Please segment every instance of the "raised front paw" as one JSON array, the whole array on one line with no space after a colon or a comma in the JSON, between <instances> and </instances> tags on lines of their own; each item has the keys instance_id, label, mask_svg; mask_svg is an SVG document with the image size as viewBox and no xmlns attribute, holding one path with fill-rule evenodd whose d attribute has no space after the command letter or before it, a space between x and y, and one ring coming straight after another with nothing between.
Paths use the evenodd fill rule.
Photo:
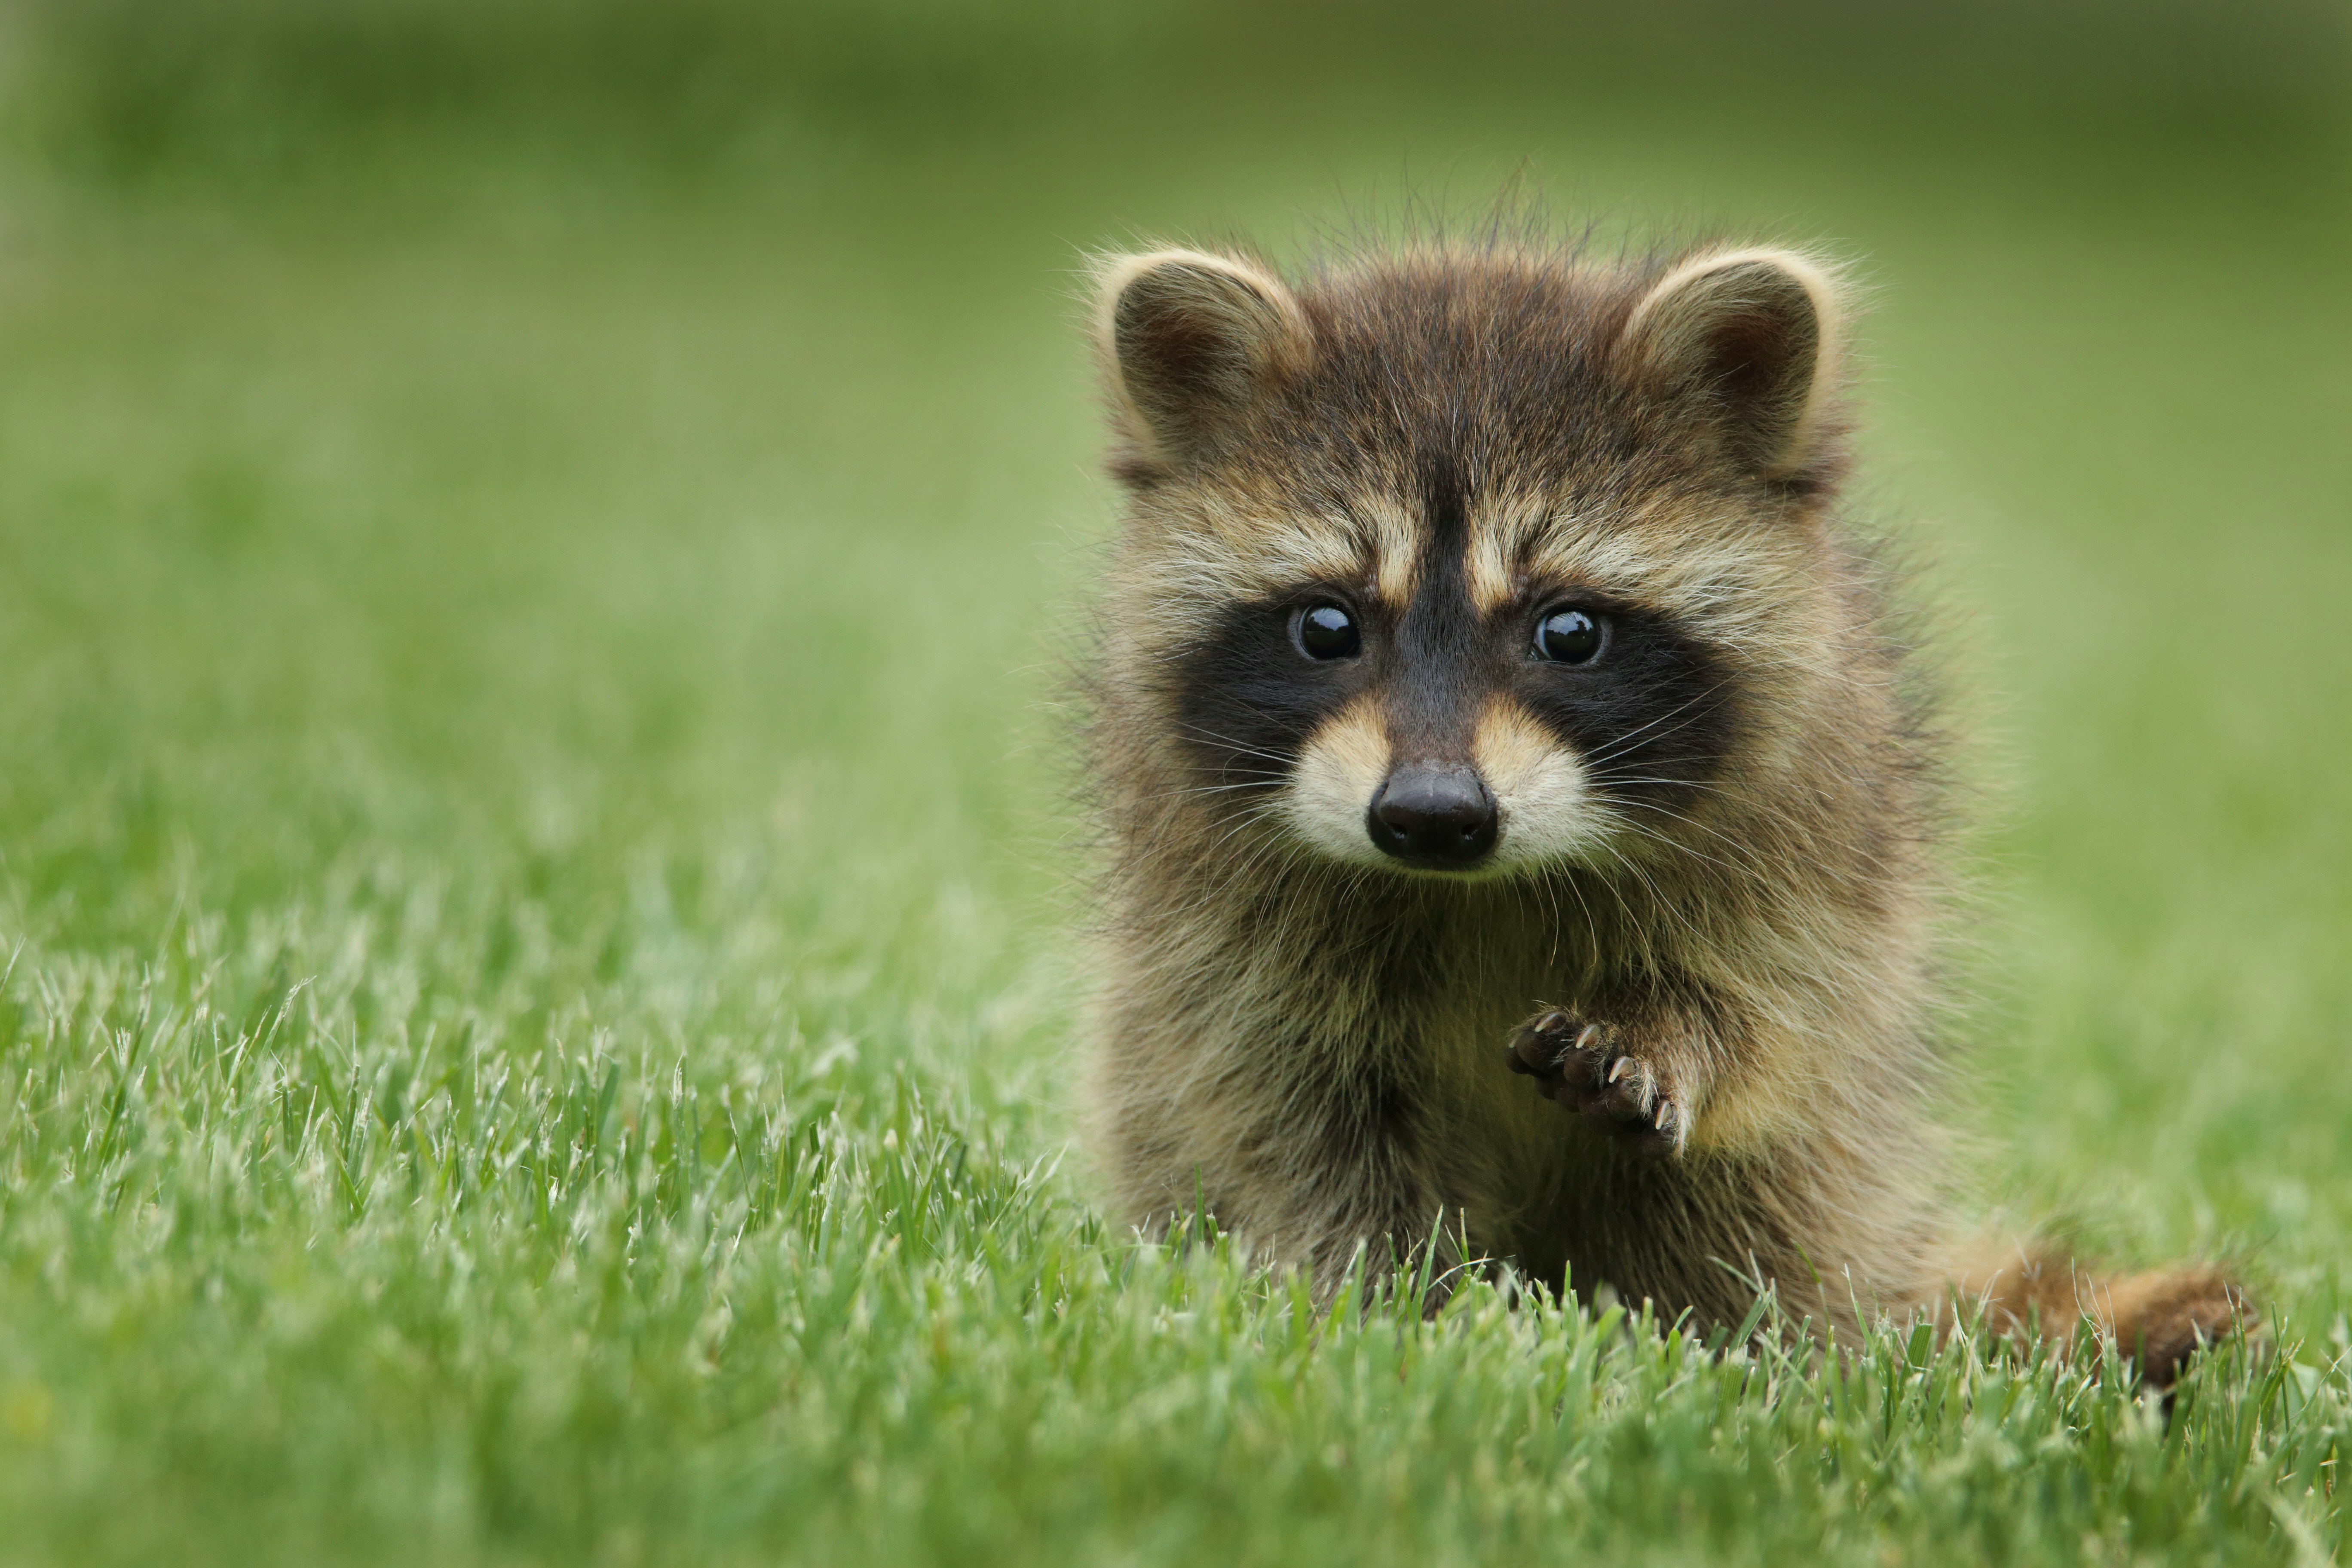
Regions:
<instances>
[{"instance_id":1,"label":"raised front paw","mask_svg":"<svg viewBox=\"0 0 2352 1568\"><path fill-rule=\"evenodd\" d=\"M1540 1092L1603 1131L1641 1148L1663 1152L1679 1150L1689 1134L1689 1108L1668 1076L1620 1044L1612 1026L1557 1008L1536 1016L1513 1032L1507 1058L1511 1070L1532 1078Z\"/></svg>"}]
</instances>

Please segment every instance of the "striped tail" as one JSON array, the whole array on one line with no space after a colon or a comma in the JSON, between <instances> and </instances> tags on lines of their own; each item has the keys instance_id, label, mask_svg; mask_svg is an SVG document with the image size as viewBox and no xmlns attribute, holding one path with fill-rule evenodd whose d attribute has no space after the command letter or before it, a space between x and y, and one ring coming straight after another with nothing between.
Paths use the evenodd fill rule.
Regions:
<instances>
[{"instance_id":1,"label":"striped tail","mask_svg":"<svg viewBox=\"0 0 2352 1568\"><path fill-rule=\"evenodd\" d=\"M2231 1274L2217 1266L2188 1265L2138 1273L2117 1274L2095 1271L2063 1252L2014 1245L1986 1249L1953 1274L1949 1290L1958 1307L1979 1303L1988 1327L2011 1339L2078 1336L2087 1330L2114 1339L2121 1353L2134 1363L2144 1385L2171 1387L2188 1359L2200 1348L2259 1326L2251 1295Z\"/></svg>"}]
</instances>

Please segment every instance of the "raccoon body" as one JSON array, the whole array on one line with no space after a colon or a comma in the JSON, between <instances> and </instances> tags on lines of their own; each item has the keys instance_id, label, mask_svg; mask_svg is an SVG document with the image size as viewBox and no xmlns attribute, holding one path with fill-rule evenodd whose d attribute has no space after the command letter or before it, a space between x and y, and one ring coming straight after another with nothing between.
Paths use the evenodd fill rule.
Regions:
<instances>
[{"instance_id":1,"label":"raccoon body","mask_svg":"<svg viewBox=\"0 0 2352 1568\"><path fill-rule=\"evenodd\" d=\"M1957 1284L2012 1322L2085 1316L2133 1340L2154 1377L2231 1319L2235 1289L2202 1272L2106 1283L2017 1252L1970 1269L1952 1251L1931 1011L1939 870L1938 748L1873 561L1835 510L1846 458L1840 291L1831 268L1790 250L1725 247L1614 263L1537 247L1435 245L1334 261L1295 287L1253 258L1183 249L1115 258L1101 268L1097 331L1128 509L1105 595L1090 739L1109 843L1089 1133L1116 1213L1149 1231L1202 1207L1263 1257L1334 1280L1354 1258L1510 1259L1533 1278L1735 1321L1769 1281L1790 1310L1825 1328L1938 1303Z\"/></svg>"}]
</instances>

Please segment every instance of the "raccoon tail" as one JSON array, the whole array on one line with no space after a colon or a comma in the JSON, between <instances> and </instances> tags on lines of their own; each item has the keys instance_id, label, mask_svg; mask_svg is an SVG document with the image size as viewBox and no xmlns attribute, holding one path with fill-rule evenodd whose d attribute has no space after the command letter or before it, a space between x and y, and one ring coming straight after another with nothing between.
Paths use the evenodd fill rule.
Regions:
<instances>
[{"instance_id":1,"label":"raccoon tail","mask_svg":"<svg viewBox=\"0 0 2352 1568\"><path fill-rule=\"evenodd\" d=\"M2233 1275L2218 1266L2193 1263L2138 1273L2099 1272L2053 1247L2012 1243L1979 1245L1952 1270L1944 1305L1961 1313L1978 1310L1989 1330L2016 1341L2040 1336L2073 1340L2088 1332L2114 1339L2121 1354L2134 1362L2143 1385L2168 1389L2196 1350L2238 1333L2255 1333L2261 1322L2250 1293Z\"/></svg>"}]
</instances>

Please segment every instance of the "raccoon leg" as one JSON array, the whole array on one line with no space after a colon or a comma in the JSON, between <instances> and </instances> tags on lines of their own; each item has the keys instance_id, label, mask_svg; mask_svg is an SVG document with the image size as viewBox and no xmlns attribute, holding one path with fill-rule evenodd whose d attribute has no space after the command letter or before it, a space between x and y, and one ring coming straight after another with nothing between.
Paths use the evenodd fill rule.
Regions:
<instances>
[{"instance_id":1,"label":"raccoon leg","mask_svg":"<svg viewBox=\"0 0 2352 1568\"><path fill-rule=\"evenodd\" d=\"M1280 1152L1278 1168L1248 1184L1256 1229L1265 1233L1273 1255L1306 1265L1313 1274L1318 1296L1328 1298L1359 1268L1375 1289L1418 1286L1430 1310L1444 1303L1465 1256L1460 1213L1444 1199L1419 1155L1418 1140L1410 1125L1344 1102L1319 1118L1286 1121L1258 1146Z\"/></svg>"},{"instance_id":2,"label":"raccoon leg","mask_svg":"<svg viewBox=\"0 0 2352 1568\"><path fill-rule=\"evenodd\" d=\"M1412 1101L1389 1083L1378 1059L1301 1053L1286 1063L1293 1071L1244 1086L1228 1084L1223 1098L1138 1097L1110 1131L1129 1200L1127 1206L1148 1235L1164 1236L1195 1215L1204 1216L1256 1262L1305 1270L1318 1299L1327 1302L1352 1279L1377 1291L1419 1285L1431 1306L1441 1303L1465 1255L1459 1212L1427 1169Z\"/></svg>"},{"instance_id":3,"label":"raccoon leg","mask_svg":"<svg viewBox=\"0 0 2352 1568\"><path fill-rule=\"evenodd\" d=\"M1506 1059L1512 1071L1533 1078L1538 1091L1601 1130L1637 1148L1663 1152L1679 1152L1687 1142L1693 1119L1688 1065L1677 1062L1663 1038L1643 1039L1654 1031L1636 1031L1564 1009L1550 1009L1531 1018L1512 1033Z\"/></svg>"}]
</instances>

